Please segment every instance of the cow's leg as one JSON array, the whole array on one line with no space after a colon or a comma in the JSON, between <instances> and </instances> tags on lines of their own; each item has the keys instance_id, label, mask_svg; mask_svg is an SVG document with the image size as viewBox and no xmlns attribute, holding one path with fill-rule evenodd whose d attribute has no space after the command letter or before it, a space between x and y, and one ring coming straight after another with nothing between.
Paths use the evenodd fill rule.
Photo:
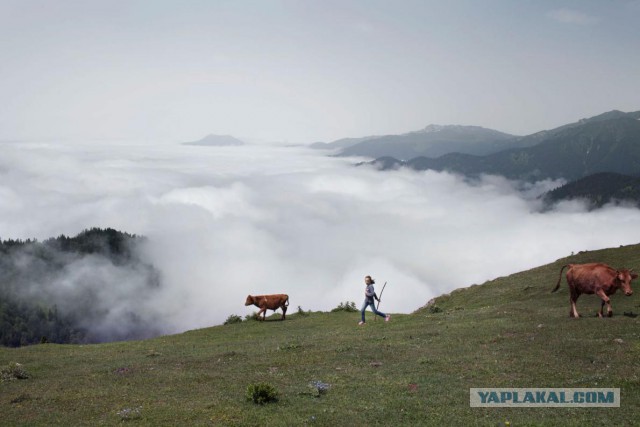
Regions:
<instances>
[{"instance_id":1,"label":"cow's leg","mask_svg":"<svg viewBox=\"0 0 640 427\"><path fill-rule=\"evenodd\" d=\"M602 300L601 308L600 310L599 317L603 317L603 310L604 304L607 304L607 315L608 317L612 317L613 312L612 311L611 302L610 304L610 299L602 289L596 292L596 293Z\"/></svg>"},{"instance_id":2,"label":"cow's leg","mask_svg":"<svg viewBox=\"0 0 640 427\"><path fill-rule=\"evenodd\" d=\"M282 310L283 312L282 316L282 320L285 320L286 316L287 306L282 306Z\"/></svg>"},{"instance_id":3,"label":"cow's leg","mask_svg":"<svg viewBox=\"0 0 640 427\"><path fill-rule=\"evenodd\" d=\"M570 312L569 316L572 317L576 318L580 317L577 311L576 304L578 298L580 294L576 291L573 289L571 289L570 294Z\"/></svg>"},{"instance_id":4,"label":"cow's leg","mask_svg":"<svg viewBox=\"0 0 640 427\"><path fill-rule=\"evenodd\" d=\"M603 310L605 303L605 302L603 299L601 302L601 306L599 311L598 313L598 317L601 318L603 317Z\"/></svg>"},{"instance_id":5,"label":"cow's leg","mask_svg":"<svg viewBox=\"0 0 640 427\"><path fill-rule=\"evenodd\" d=\"M266 308L261 308L258 312L258 320L261 314L263 315L263 319L262 319L263 321L266 320Z\"/></svg>"}]
</instances>

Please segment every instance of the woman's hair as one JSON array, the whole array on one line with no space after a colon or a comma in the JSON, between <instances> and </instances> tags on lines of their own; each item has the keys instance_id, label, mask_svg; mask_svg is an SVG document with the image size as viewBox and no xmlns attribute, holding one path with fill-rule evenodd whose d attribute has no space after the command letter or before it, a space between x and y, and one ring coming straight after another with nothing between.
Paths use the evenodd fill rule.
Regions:
<instances>
[{"instance_id":1,"label":"woman's hair","mask_svg":"<svg viewBox=\"0 0 640 427\"><path fill-rule=\"evenodd\" d=\"M370 276L369 275L365 276L365 279L369 278L368 279L372 282L370 283L375 284L375 282L373 278Z\"/></svg>"}]
</instances>

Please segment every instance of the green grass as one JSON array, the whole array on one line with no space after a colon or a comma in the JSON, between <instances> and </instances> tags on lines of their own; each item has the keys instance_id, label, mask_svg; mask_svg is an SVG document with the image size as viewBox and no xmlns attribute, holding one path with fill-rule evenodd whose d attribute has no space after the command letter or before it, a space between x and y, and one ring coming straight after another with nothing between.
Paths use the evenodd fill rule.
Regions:
<instances>
[{"instance_id":1,"label":"green grass","mask_svg":"<svg viewBox=\"0 0 640 427\"><path fill-rule=\"evenodd\" d=\"M247 321L143 341L78 346L45 344L14 349L0 348L0 368L14 361L22 364L30 378L0 383L0 425L116 425L124 422L139 425L427 425L513 425L634 425L640 408L640 318L624 317L623 312L640 312L639 296L626 297L620 293L612 297L614 317L603 320L594 316L600 304L596 296L581 296L577 306L583 318L570 320L568 292L564 278L560 291L551 295L563 263L600 261L621 267L640 267L640 245L578 254L535 269L456 291L435 300L441 311L433 314L427 307L409 315L393 315L390 323L370 321L358 328L359 313L338 312L288 316L287 322L277 321L279 313L265 322ZM620 387L621 408L469 408L470 387ZM246 399L248 385L266 382L277 389L279 401L259 406ZM331 385L322 395L309 385L314 380Z\"/></svg>"}]
</instances>

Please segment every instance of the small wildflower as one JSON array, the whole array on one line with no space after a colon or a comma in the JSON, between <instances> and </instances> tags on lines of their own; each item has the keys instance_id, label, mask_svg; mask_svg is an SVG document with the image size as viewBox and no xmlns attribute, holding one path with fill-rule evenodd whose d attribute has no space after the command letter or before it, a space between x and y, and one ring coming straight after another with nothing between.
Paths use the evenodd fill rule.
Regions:
<instances>
[{"instance_id":1,"label":"small wildflower","mask_svg":"<svg viewBox=\"0 0 640 427\"><path fill-rule=\"evenodd\" d=\"M309 387L313 389L315 392L317 397L318 397L323 394L324 394L330 389L331 385L318 380L314 380L309 383Z\"/></svg>"},{"instance_id":2,"label":"small wildflower","mask_svg":"<svg viewBox=\"0 0 640 427\"><path fill-rule=\"evenodd\" d=\"M0 382L17 380L18 379L28 379L29 375L24 368L22 364L15 362L10 362L8 365L0 369Z\"/></svg>"},{"instance_id":3,"label":"small wildflower","mask_svg":"<svg viewBox=\"0 0 640 427\"><path fill-rule=\"evenodd\" d=\"M142 407L140 406L141 407L131 408L125 408L117 412L117 415L119 415L123 421L137 419L141 417L141 411Z\"/></svg>"}]
</instances>

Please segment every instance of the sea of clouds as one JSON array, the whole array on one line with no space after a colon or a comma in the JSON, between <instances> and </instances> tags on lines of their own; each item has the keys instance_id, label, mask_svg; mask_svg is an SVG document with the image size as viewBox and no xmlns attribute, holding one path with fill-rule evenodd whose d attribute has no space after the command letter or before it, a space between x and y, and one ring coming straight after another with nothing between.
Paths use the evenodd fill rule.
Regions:
<instances>
[{"instance_id":1,"label":"sea of clouds","mask_svg":"<svg viewBox=\"0 0 640 427\"><path fill-rule=\"evenodd\" d=\"M544 264L579 251L640 242L640 209L612 206L588 213L579 202L563 203L543 213L537 196L561 183L546 181L527 186L490 175L474 181L448 173L402 170L382 172L366 166L354 167L355 159L338 158L304 147L250 145L239 147L201 147L176 144L96 141L80 143L51 141L47 142L6 142L0 144L0 239L52 238L61 234L72 236L90 227L108 227L148 237L141 257L161 270L161 287L141 303L137 295L139 277L131 276L131 286L127 285L128 276L107 268L83 271L81 277L100 276L100 283L117 280L119 292L101 292L101 309L113 310L114 328L126 328L119 313L133 310L165 334L222 323L231 314L246 315L256 309L243 306L247 294L289 293L292 312L299 306L306 310L329 310L344 301L363 301L363 276L372 274L379 288L388 281L380 309L393 313L408 313L424 305L430 298L452 290ZM50 287L51 300L68 298L73 281L56 280Z\"/></svg>"}]
</instances>

